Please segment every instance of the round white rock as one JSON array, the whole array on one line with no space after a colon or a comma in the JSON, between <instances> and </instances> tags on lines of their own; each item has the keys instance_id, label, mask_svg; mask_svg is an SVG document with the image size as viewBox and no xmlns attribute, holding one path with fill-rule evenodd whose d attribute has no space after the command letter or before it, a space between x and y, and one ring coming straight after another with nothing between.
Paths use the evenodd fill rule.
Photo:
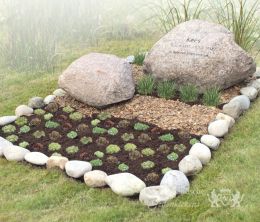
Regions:
<instances>
[{"instance_id":1,"label":"round white rock","mask_svg":"<svg viewBox=\"0 0 260 222\"><path fill-rule=\"evenodd\" d=\"M220 143L220 139L217 138L217 137L210 135L203 135L201 138L201 143L205 144L205 145L214 150L217 150L219 147Z\"/></svg>"},{"instance_id":2,"label":"round white rock","mask_svg":"<svg viewBox=\"0 0 260 222\"><path fill-rule=\"evenodd\" d=\"M178 167L179 165L179 170L185 174L186 176L190 176L194 175L198 173L202 170L203 167L201 161L195 156L191 155L187 155L180 161Z\"/></svg>"},{"instance_id":3,"label":"round white rock","mask_svg":"<svg viewBox=\"0 0 260 222\"><path fill-rule=\"evenodd\" d=\"M54 95L49 95L44 98L44 103L47 105L55 100L56 96Z\"/></svg>"},{"instance_id":4,"label":"round white rock","mask_svg":"<svg viewBox=\"0 0 260 222\"><path fill-rule=\"evenodd\" d=\"M87 186L92 187L90 188L95 188L102 187L106 186L106 184L105 180L107 176L108 175L104 172L99 170L95 170L93 171L92 171L85 173L84 178L84 180Z\"/></svg>"},{"instance_id":5,"label":"round white rock","mask_svg":"<svg viewBox=\"0 0 260 222\"><path fill-rule=\"evenodd\" d=\"M82 177L85 173L90 171L92 170L92 166L89 162L73 160L71 161L70 161L65 164L65 168L67 175L74 178L78 178Z\"/></svg>"},{"instance_id":6,"label":"round white rock","mask_svg":"<svg viewBox=\"0 0 260 222\"><path fill-rule=\"evenodd\" d=\"M21 105L17 107L15 111L16 116L20 117L21 116L29 116L33 114L33 109L30 107L26 105Z\"/></svg>"},{"instance_id":7,"label":"round white rock","mask_svg":"<svg viewBox=\"0 0 260 222\"><path fill-rule=\"evenodd\" d=\"M26 154L29 153L30 153L30 151L24 148L17 146L12 146L14 145L5 147L4 146L3 153L5 157L8 161L23 161Z\"/></svg>"},{"instance_id":8,"label":"round white rock","mask_svg":"<svg viewBox=\"0 0 260 222\"><path fill-rule=\"evenodd\" d=\"M4 117L0 117L0 126L3 126L11 123L15 121L18 117L16 116L2 116Z\"/></svg>"},{"instance_id":9,"label":"round white rock","mask_svg":"<svg viewBox=\"0 0 260 222\"><path fill-rule=\"evenodd\" d=\"M193 145L190 150L189 153L191 155L198 157L198 158L201 162L204 165L208 164L210 162L211 156L211 152L209 148L205 145L201 143L197 143Z\"/></svg>"},{"instance_id":10,"label":"round white rock","mask_svg":"<svg viewBox=\"0 0 260 222\"><path fill-rule=\"evenodd\" d=\"M24 158L26 161L30 163L35 165L42 166L46 164L49 158L45 154L38 152L32 152L27 154L26 154Z\"/></svg>"},{"instance_id":11,"label":"round white rock","mask_svg":"<svg viewBox=\"0 0 260 222\"><path fill-rule=\"evenodd\" d=\"M229 129L229 122L225 120L217 120L209 124L208 131L210 135L212 135L216 137L222 137L226 135L228 133Z\"/></svg>"},{"instance_id":12,"label":"round white rock","mask_svg":"<svg viewBox=\"0 0 260 222\"><path fill-rule=\"evenodd\" d=\"M4 156L3 155L3 150L5 147L9 147L13 145L12 143L5 139L1 137L0 138L0 157Z\"/></svg>"}]
</instances>

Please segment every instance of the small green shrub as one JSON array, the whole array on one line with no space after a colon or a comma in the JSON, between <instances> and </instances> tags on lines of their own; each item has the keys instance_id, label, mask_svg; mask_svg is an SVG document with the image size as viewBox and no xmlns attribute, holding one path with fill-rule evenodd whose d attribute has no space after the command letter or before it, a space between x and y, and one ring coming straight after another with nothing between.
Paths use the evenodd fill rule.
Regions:
<instances>
[{"instance_id":1,"label":"small green shrub","mask_svg":"<svg viewBox=\"0 0 260 222\"><path fill-rule=\"evenodd\" d=\"M145 76L141 79L138 81L137 86L137 90L139 94L144 95L150 95L152 94L154 90L155 82L152 76L150 75L146 75L148 76Z\"/></svg>"},{"instance_id":2,"label":"small green shrub","mask_svg":"<svg viewBox=\"0 0 260 222\"><path fill-rule=\"evenodd\" d=\"M198 88L197 90L196 86L188 84L188 85L181 86L180 89L180 96L182 101L185 102L193 102L197 101L199 93L198 95Z\"/></svg>"},{"instance_id":3,"label":"small green shrub","mask_svg":"<svg viewBox=\"0 0 260 222\"><path fill-rule=\"evenodd\" d=\"M156 152L152 149L150 148L146 148L141 151L144 156L153 156L155 153Z\"/></svg>"},{"instance_id":4,"label":"small green shrub","mask_svg":"<svg viewBox=\"0 0 260 222\"><path fill-rule=\"evenodd\" d=\"M162 146L161 144L157 150L159 152L163 154L169 154L170 152L170 147L166 144L162 144Z\"/></svg>"},{"instance_id":5,"label":"small green shrub","mask_svg":"<svg viewBox=\"0 0 260 222\"><path fill-rule=\"evenodd\" d=\"M29 146L29 143L25 141L24 141L20 143L19 144L20 147L25 148Z\"/></svg>"},{"instance_id":6,"label":"small green shrub","mask_svg":"<svg viewBox=\"0 0 260 222\"><path fill-rule=\"evenodd\" d=\"M124 133L121 137L123 141L127 142L134 139L134 135L132 133L128 134L130 133Z\"/></svg>"},{"instance_id":7,"label":"small green shrub","mask_svg":"<svg viewBox=\"0 0 260 222\"><path fill-rule=\"evenodd\" d=\"M49 135L49 137L52 141L56 141L60 139L62 137L59 132L56 131L52 131Z\"/></svg>"},{"instance_id":8,"label":"small green shrub","mask_svg":"<svg viewBox=\"0 0 260 222\"><path fill-rule=\"evenodd\" d=\"M99 146L106 146L110 143L109 142L105 137L100 137L96 140L96 144Z\"/></svg>"},{"instance_id":9,"label":"small green shrub","mask_svg":"<svg viewBox=\"0 0 260 222\"><path fill-rule=\"evenodd\" d=\"M66 152L69 154L74 154L78 152L79 150L78 146L71 146L66 148Z\"/></svg>"},{"instance_id":10,"label":"small green shrub","mask_svg":"<svg viewBox=\"0 0 260 222\"><path fill-rule=\"evenodd\" d=\"M189 141L190 145L193 145L200 142L198 139L194 138L193 138Z\"/></svg>"},{"instance_id":11,"label":"small green shrub","mask_svg":"<svg viewBox=\"0 0 260 222\"><path fill-rule=\"evenodd\" d=\"M102 120L103 121L111 118L111 114L110 114L106 112L102 112L98 114L98 119Z\"/></svg>"},{"instance_id":12,"label":"small green shrub","mask_svg":"<svg viewBox=\"0 0 260 222\"><path fill-rule=\"evenodd\" d=\"M48 146L49 151L54 152L59 151L61 149L61 145L58 143L50 143Z\"/></svg>"},{"instance_id":13,"label":"small green shrub","mask_svg":"<svg viewBox=\"0 0 260 222\"><path fill-rule=\"evenodd\" d=\"M64 107L62 110L64 111L62 112L70 113L74 112L75 109L69 106Z\"/></svg>"},{"instance_id":14,"label":"small green shrub","mask_svg":"<svg viewBox=\"0 0 260 222\"><path fill-rule=\"evenodd\" d=\"M25 117L19 117L15 122L15 124L19 126L23 126L27 124L28 123L28 119Z\"/></svg>"},{"instance_id":15,"label":"small green shrub","mask_svg":"<svg viewBox=\"0 0 260 222\"><path fill-rule=\"evenodd\" d=\"M146 142L151 141L151 137L147 134L143 133L142 134L138 136L138 141L141 143L148 143Z\"/></svg>"},{"instance_id":16,"label":"small green shrub","mask_svg":"<svg viewBox=\"0 0 260 222\"><path fill-rule=\"evenodd\" d=\"M168 99L172 99L175 95L176 91L176 85L171 81L162 81L157 84L157 95L162 98Z\"/></svg>"},{"instance_id":17,"label":"small green shrub","mask_svg":"<svg viewBox=\"0 0 260 222\"><path fill-rule=\"evenodd\" d=\"M37 118L33 118L30 122L30 124L28 125L33 126L39 126L41 123L41 119Z\"/></svg>"},{"instance_id":18,"label":"small green shrub","mask_svg":"<svg viewBox=\"0 0 260 222\"><path fill-rule=\"evenodd\" d=\"M174 136L170 133L163 135L159 137L160 140L164 142L169 142L174 141Z\"/></svg>"},{"instance_id":19,"label":"small green shrub","mask_svg":"<svg viewBox=\"0 0 260 222\"><path fill-rule=\"evenodd\" d=\"M114 127L113 127L108 130L108 134L114 136L118 134L118 129Z\"/></svg>"},{"instance_id":20,"label":"small green shrub","mask_svg":"<svg viewBox=\"0 0 260 222\"><path fill-rule=\"evenodd\" d=\"M19 137L16 135L9 135L11 136L6 137L6 141L7 139L8 141L13 143L18 141Z\"/></svg>"},{"instance_id":21,"label":"small green shrub","mask_svg":"<svg viewBox=\"0 0 260 222\"><path fill-rule=\"evenodd\" d=\"M136 160L143 157L143 156L139 151L135 150L131 152L130 151L129 156L130 160Z\"/></svg>"},{"instance_id":22,"label":"small green shrub","mask_svg":"<svg viewBox=\"0 0 260 222\"><path fill-rule=\"evenodd\" d=\"M134 62L133 63L137 65L142 66L146 56L146 53L143 53L140 52L136 53L134 57L135 57L134 60Z\"/></svg>"},{"instance_id":23,"label":"small green shrub","mask_svg":"<svg viewBox=\"0 0 260 222\"><path fill-rule=\"evenodd\" d=\"M93 154L100 159L104 157L105 154L104 153L100 151L97 151Z\"/></svg>"},{"instance_id":24,"label":"small green shrub","mask_svg":"<svg viewBox=\"0 0 260 222\"><path fill-rule=\"evenodd\" d=\"M76 133L78 132L72 131L68 133L67 132L67 137L71 139L73 139L77 138L78 134Z\"/></svg>"},{"instance_id":25,"label":"small green shrub","mask_svg":"<svg viewBox=\"0 0 260 222\"><path fill-rule=\"evenodd\" d=\"M34 114L41 116L45 114L47 112L45 110L41 109L36 109L35 111L34 109Z\"/></svg>"},{"instance_id":26,"label":"small green shrub","mask_svg":"<svg viewBox=\"0 0 260 222\"><path fill-rule=\"evenodd\" d=\"M138 131L144 131L150 128L149 127L149 126L145 124L141 123L137 123L134 125L134 129Z\"/></svg>"},{"instance_id":27,"label":"small green shrub","mask_svg":"<svg viewBox=\"0 0 260 222\"><path fill-rule=\"evenodd\" d=\"M174 152L170 153L168 156L167 154L167 159L171 160L172 161L176 161L178 158L179 157L177 153Z\"/></svg>"},{"instance_id":28,"label":"small green shrub","mask_svg":"<svg viewBox=\"0 0 260 222\"><path fill-rule=\"evenodd\" d=\"M82 137L80 140L81 143L85 145L92 143L93 141L91 137Z\"/></svg>"},{"instance_id":29,"label":"small green shrub","mask_svg":"<svg viewBox=\"0 0 260 222\"><path fill-rule=\"evenodd\" d=\"M171 168L167 167L165 168L164 168L161 170L162 174L166 174L168 172L172 170Z\"/></svg>"},{"instance_id":30,"label":"small green shrub","mask_svg":"<svg viewBox=\"0 0 260 222\"><path fill-rule=\"evenodd\" d=\"M96 160L91 160L90 162L93 167L99 167L103 165L103 161L99 159L94 159Z\"/></svg>"},{"instance_id":31,"label":"small green shrub","mask_svg":"<svg viewBox=\"0 0 260 222\"><path fill-rule=\"evenodd\" d=\"M151 169L155 167L155 163L151 161L146 161L142 163L141 166L143 169Z\"/></svg>"},{"instance_id":32,"label":"small green shrub","mask_svg":"<svg viewBox=\"0 0 260 222\"><path fill-rule=\"evenodd\" d=\"M26 125L25 125L21 127L19 133L28 133L30 131L30 127Z\"/></svg>"},{"instance_id":33,"label":"small green shrub","mask_svg":"<svg viewBox=\"0 0 260 222\"><path fill-rule=\"evenodd\" d=\"M175 152L176 151L183 152L185 151L187 147L183 144L176 144L174 147Z\"/></svg>"},{"instance_id":34,"label":"small green shrub","mask_svg":"<svg viewBox=\"0 0 260 222\"><path fill-rule=\"evenodd\" d=\"M118 122L118 127L121 128L126 128L130 126L130 122L126 120L122 120Z\"/></svg>"},{"instance_id":35,"label":"small green shrub","mask_svg":"<svg viewBox=\"0 0 260 222\"><path fill-rule=\"evenodd\" d=\"M88 131L89 127L85 124L79 124L77 128L77 131L80 133L86 133L84 132Z\"/></svg>"},{"instance_id":36,"label":"small green shrub","mask_svg":"<svg viewBox=\"0 0 260 222\"><path fill-rule=\"evenodd\" d=\"M123 172L128 171L129 170L129 166L124 163L121 163L118 167L119 170Z\"/></svg>"},{"instance_id":37,"label":"small green shrub","mask_svg":"<svg viewBox=\"0 0 260 222\"><path fill-rule=\"evenodd\" d=\"M61 125L59 123L52 121L48 120L50 121L48 121L45 123L45 127L51 129L57 128Z\"/></svg>"},{"instance_id":38,"label":"small green shrub","mask_svg":"<svg viewBox=\"0 0 260 222\"><path fill-rule=\"evenodd\" d=\"M45 137L45 132L43 131L35 131L33 134L33 136L37 139L41 139L39 138Z\"/></svg>"},{"instance_id":39,"label":"small green shrub","mask_svg":"<svg viewBox=\"0 0 260 222\"><path fill-rule=\"evenodd\" d=\"M92 133L95 134L104 134L108 131L106 129L99 127L95 127L92 129Z\"/></svg>"},{"instance_id":40,"label":"small green shrub","mask_svg":"<svg viewBox=\"0 0 260 222\"><path fill-rule=\"evenodd\" d=\"M101 121L99 119L95 119L91 121L91 125L93 126L97 126Z\"/></svg>"},{"instance_id":41,"label":"small green shrub","mask_svg":"<svg viewBox=\"0 0 260 222\"><path fill-rule=\"evenodd\" d=\"M112 144L108 146L107 145L106 152L106 153L110 154L114 154L120 152L120 150L121 150L119 146Z\"/></svg>"},{"instance_id":42,"label":"small green shrub","mask_svg":"<svg viewBox=\"0 0 260 222\"><path fill-rule=\"evenodd\" d=\"M220 103L220 92L219 88L215 87L212 88L207 90L206 90L204 94L203 95L203 104L209 106L218 106Z\"/></svg>"},{"instance_id":43,"label":"small green shrub","mask_svg":"<svg viewBox=\"0 0 260 222\"><path fill-rule=\"evenodd\" d=\"M47 121L53 118L53 114L49 113L44 115L44 119Z\"/></svg>"},{"instance_id":44,"label":"small green shrub","mask_svg":"<svg viewBox=\"0 0 260 222\"><path fill-rule=\"evenodd\" d=\"M75 112L71 114L70 113L69 118L74 121L78 121L82 120L83 116L82 114L78 112Z\"/></svg>"},{"instance_id":45,"label":"small green shrub","mask_svg":"<svg viewBox=\"0 0 260 222\"><path fill-rule=\"evenodd\" d=\"M124 150L128 152L132 152L132 151L136 150L137 146L134 144L132 143L128 143L124 145Z\"/></svg>"},{"instance_id":46,"label":"small green shrub","mask_svg":"<svg viewBox=\"0 0 260 222\"><path fill-rule=\"evenodd\" d=\"M2 131L5 133L12 133L16 131L16 127L14 125L8 124L10 125L7 125L3 127L2 126Z\"/></svg>"}]
</instances>

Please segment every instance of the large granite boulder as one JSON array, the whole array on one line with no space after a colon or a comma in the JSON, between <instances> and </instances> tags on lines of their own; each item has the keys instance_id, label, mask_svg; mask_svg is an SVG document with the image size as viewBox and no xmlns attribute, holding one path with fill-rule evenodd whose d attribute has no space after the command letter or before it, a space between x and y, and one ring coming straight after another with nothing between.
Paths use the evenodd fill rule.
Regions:
<instances>
[{"instance_id":1,"label":"large granite boulder","mask_svg":"<svg viewBox=\"0 0 260 222\"><path fill-rule=\"evenodd\" d=\"M216 86L222 89L227 88L246 79L255 72L256 66L252 58L241 48L235 43L233 34L223 26L205 21L197 20L191 20L177 26L171 31L156 43L146 57L144 63L144 71L147 73L151 73L156 79L173 80L179 85L186 84L192 84L197 86L201 93L212 86Z\"/></svg>"},{"instance_id":2,"label":"large granite boulder","mask_svg":"<svg viewBox=\"0 0 260 222\"><path fill-rule=\"evenodd\" d=\"M80 58L71 64L62 74L59 79L59 86L65 90L69 94L73 97L82 102L95 107L103 107L112 104L131 99L133 96L135 91L135 87L132 72L131 65L124 59L119 58L113 55L102 54L98 53L91 53Z\"/></svg>"}]
</instances>

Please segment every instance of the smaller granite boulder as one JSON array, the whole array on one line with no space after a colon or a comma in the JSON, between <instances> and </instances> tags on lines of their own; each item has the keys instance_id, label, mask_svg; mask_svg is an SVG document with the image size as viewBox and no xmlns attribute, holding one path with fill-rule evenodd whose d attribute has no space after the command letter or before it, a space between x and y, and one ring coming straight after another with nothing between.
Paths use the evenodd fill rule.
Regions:
<instances>
[{"instance_id":1,"label":"smaller granite boulder","mask_svg":"<svg viewBox=\"0 0 260 222\"><path fill-rule=\"evenodd\" d=\"M92 171L85 173L84 178L84 180L87 186L93 188L97 188L106 186L106 184L105 180L107 176L108 175L104 172L99 170L95 170L93 171Z\"/></svg>"},{"instance_id":2,"label":"smaller granite boulder","mask_svg":"<svg viewBox=\"0 0 260 222\"><path fill-rule=\"evenodd\" d=\"M224 113L230 116L235 119L239 118L239 117L243 112L243 110L240 103L237 101L235 102L229 103L223 106L223 113Z\"/></svg>"},{"instance_id":3,"label":"smaller granite boulder","mask_svg":"<svg viewBox=\"0 0 260 222\"><path fill-rule=\"evenodd\" d=\"M27 153L24 158L26 161L30 163L35 165L42 166L46 164L48 160L48 156L45 155L45 154L38 152L29 152L31 153Z\"/></svg>"},{"instance_id":4,"label":"smaller granite boulder","mask_svg":"<svg viewBox=\"0 0 260 222\"><path fill-rule=\"evenodd\" d=\"M68 161L65 165L65 169L68 176L75 178L79 178L83 176L86 173L92 170L92 166L89 162L73 160L74 161Z\"/></svg>"},{"instance_id":5,"label":"smaller granite boulder","mask_svg":"<svg viewBox=\"0 0 260 222\"><path fill-rule=\"evenodd\" d=\"M211 135L203 135L201 138L201 143L205 144L205 145L213 150L217 150L218 149L220 144L220 140L216 137Z\"/></svg>"},{"instance_id":6,"label":"smaller granite boulder","mask_svg":"<svg viewBox=\"0 0 260 222\"><path fill-rule=\"evenodd\" d=\"M12 143L5 139L1 137L0 138L0 157L4 156L3 155L3 150L5 147L9 147L13 145Z\"/></svg>"},{"instance_id":7,"label":"smaller granite boulder","mask_svg":"<svg viewBox=\"0 0 260 222\"><path fill-rule=\"evenodd\" d=\"M241 96L237 96L232 99L229 103L233 104L231 103L235 102L239 102L241 107L243 111L248 110L250 107L250 101L248 97L244 95L239 95Z\"/></svg>"},{"instance_id":8,"label":"smaller granite boulder","mask_svg":"<svg viewBox=\"0 0 260 222\"><path fill-rule=\"evenodd\" d=\"M66 169L65 168L65 164L69 161L68 158L61 156L57 156L53 155L48 159L47 164L47 169L56 168L56 167L61 169L62 170Z\"/></svg>"},{"instance_id":9,"label":"smaller granite boulder","mask_svg":"<svg viewBox=\"0 0 260 222\"><path fill-rule=\"evenodd\" d=\"M0 117L0 126L3 126L11 123L15 121L18 117L16 116L2 116L4 117Z\"/></svg>"},{"instance_id":10,"label":"smaller granite boulder","mask_svg":"<svg viewBox=\"0 0 260 222\"><path fill-rule=\"evenodd\" d=\"M15 146L11 145L13 146L8 146L4 147L3 152L3 153L5 157L8 161L23 161L26 154L30 153L30 151L24 148L17 146Z\"/></svg>"},{"instance_id":11,"label":"smaller granite boulder","mask_svg":"<svg viewBox=\"0 0 260 222\"><path fill-rule=\"evenodd\" d=\"M198 158L201 162L204 165L208 164L211 158L211 152L209 148L208 147L201 143L197 143L193 145L190 150L189 153L191 155L198 157Z\"/></svg>"},{"instance_id":12,"label":"smaller granite boulder","mask_svg":"<svg viewBox=\"0 0 260 222\"><path fill-rule=\"evenodd\" d=\"M45 105L43 98L39 97L34 97L30 99L28 103L28 106L34 109L36 109L44 107Z\"/></svg>"},{"instance_id":13,"label":"smaller granite boulder","mask_svg":"<svg viewBox=\"0 0 260 222\"><path fill-rule=\"evenodd\" d=\"M176 192L174 188L169 188L168 186L164 186L160 185L161 186L155 186L147 187L141 190L139 197L140 202L149 207L153 207L159 205L164 204L168 201L176 197Z\"/></svg>"},{"instance_id":14,"label":"smaller granite boulder","mask_svg":"<svg viewBox=\"0 0 260 222\"><path fill-rule=\"evenodd\" d=\"M186 176L190 176L195 175L201 171L203 167L201 162L198 158L198 157L191 155L187 155L180 161L178 167L179 165L179 170L185 174Z\"/></svg>"},{"instance_id":15,"label":"smaller granite boulder","mask_svg":"<svg viewBox=\"0 0 260 222\"><path fill-rule=\"evenodd\" d=\"M16 116L20 117L23 116L31 116L33 113L33 109L30 107L26 105L21 105L17 107L15 111Z\"/></svg>"},{"instance_id":16,"label":"smaller granite boulder","mask_svg":"<svg viewBox=\"0 0 260 222\"><path fill-rule=\"evenodd\" d=\"M189 181L184 173L180 171L176 170L170 170L164 175L161 181L160 185L164 186L168 186L171 189L176 190L176 194L184 194L188 192L190 187Z\"/></svg>"},{"instance_id":17,"label":"smaller granite boulder","mask_svg":"<svg viewBox=\"0 0 260 222\"><path fill-rule=\"evenodd\" d=\"M217 120L209 124L208 130L209 134L214 136L217 137L223 137L228 133L229 129L229 122L225 120Z\"/></svg>"},{"instance_id":18,"label":"smaller granite boulder","mask_svg":"<svg viewBox=\"0 0 260 222\"><path fill-rule=\"evenodd\" d=\"M247 96L250 100L251 101L255 100L257 97L258 93L257 89L251 86L247 86L249 87L245 87L240 90L240 93L243 95Z\"/></svg>"},{"instance_id":19,"label":"smaller granite boulder","mask_svg":"<svg viewBox=\"0 0 260 222\"><path fill-rule=\"evenodd\" d=\"M56 97L55 95L49 95L44 98L44 103L47 105L53 102L54 102L54 101Z\"/></svg>"},{"instance_id":20,"label":"smaller granite boulder","mask_svg":"<svg viewBox=\"0 0 260 222\"><path fill-rule=\"evenodd\" d=\"M53 96L54 95L58 97L62 97L66 95L67 94L66 91L65 91L62 89L57 89L53 92Z\"/></svg>"},{"instance_id":21,"label":"smaller granite boulder","mask_svg":"<svg viewBox=\"0 0 260 222\"><path fill-rule=\"evenodd\" d=\"M144 182L140 179L134 175L130 173L118 173L120 174L116 174L108 176L107 176L105 180L107 185L109 185L113 192L119 195L124 196L132 196L137 194L141 192L141 190L145 188L146 186Z\"/></svg>"}]
</instances>

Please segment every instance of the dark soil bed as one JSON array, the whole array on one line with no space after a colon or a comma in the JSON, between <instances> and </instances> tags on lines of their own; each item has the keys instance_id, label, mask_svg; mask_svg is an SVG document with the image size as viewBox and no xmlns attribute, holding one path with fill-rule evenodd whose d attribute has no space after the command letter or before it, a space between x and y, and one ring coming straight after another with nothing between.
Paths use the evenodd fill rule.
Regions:
<instances>
[{"instance_id":1,"label":"dark soil bed","mask_svg":"<svg viewBox=\"0 0 260 222\"><path fill-rule=\"evenodd\" d=\"M46 121L43 116L35 115L27 117L30 130L28 133L19 133L21 126L13 124L16 128L15 133L4 133L2 129L0 131L0 136L5 138L13 134L17 135L19 138L17 142L13 143L17 145L25 141L29 143L28 149L32 151L38 151L50 156L55 152L47 149L50 143L59 143L62 149L55 151L67 157L71 160L78 160L91 161L99 159L99 164L102 160L102 166L95 166L92 168L102 170L109 174L123 172L118 169L119 164L125 164L130 168L124 172L129 172L135 175L145 181L147 185L158 185L163 175L162 170L166 168L177 169L179 161L189 152L191 139L199 139L195 135L184 133L178 130L164 130L152 124L144 123L150 127L147 130L141 131L134 129L134 125L141 122L137 119L127 120L129 125L118 127L124 119L112 117L101 121L97 126L107 130L113 127L118 129L118 135L109 135L107 132L101 135L92 133L93 127L91 121L98 118L96 114L91 117L85 117L79 121L71 120L68 113L64 112L61 108L58 111L54 112L51 121L59 122L59 127L51 129L45 127ZM109 154L106 151L107 146L112 144L119 146L121 150L117 153ZM136 144L136 149L134 153L123 149L126 143ZM174 141L162 141L158 137L171 133L174 137ZM52 141L49 136L54 130L60 133L61 137L55 141ZM152 161L155 165L150 169L143 169L141 165L146 161ZM79 151L73 154L68 154L66 148L71 146L78 146ZM45 136L37 140L32 134L37 131L45 131ZM80 142L82 137L92 137L92 143L84 145ZM154 155L148 156L142 154L142 150L146 148L150 148L154 151ZM134 138L128 141L124 141L121 137L126 133L133 134ZM29 124L34 118L38 118L42 121L39 125L33 126ZM75 139L68 138L67 134L72 131L76 131L78 135ZM88 126L84 132L78 131L78 126L83 123ZM96 150L105 153L102 158L98 158L95 154ZM176 158L172 161L166 157L171 153ZM97 141L101 136L104 141L103 144L97 144ZM139 139L141 134L143 138L150 137L150 140ZM164 149L159 147L164 144Z\"/></svg>"}]
</instances>

